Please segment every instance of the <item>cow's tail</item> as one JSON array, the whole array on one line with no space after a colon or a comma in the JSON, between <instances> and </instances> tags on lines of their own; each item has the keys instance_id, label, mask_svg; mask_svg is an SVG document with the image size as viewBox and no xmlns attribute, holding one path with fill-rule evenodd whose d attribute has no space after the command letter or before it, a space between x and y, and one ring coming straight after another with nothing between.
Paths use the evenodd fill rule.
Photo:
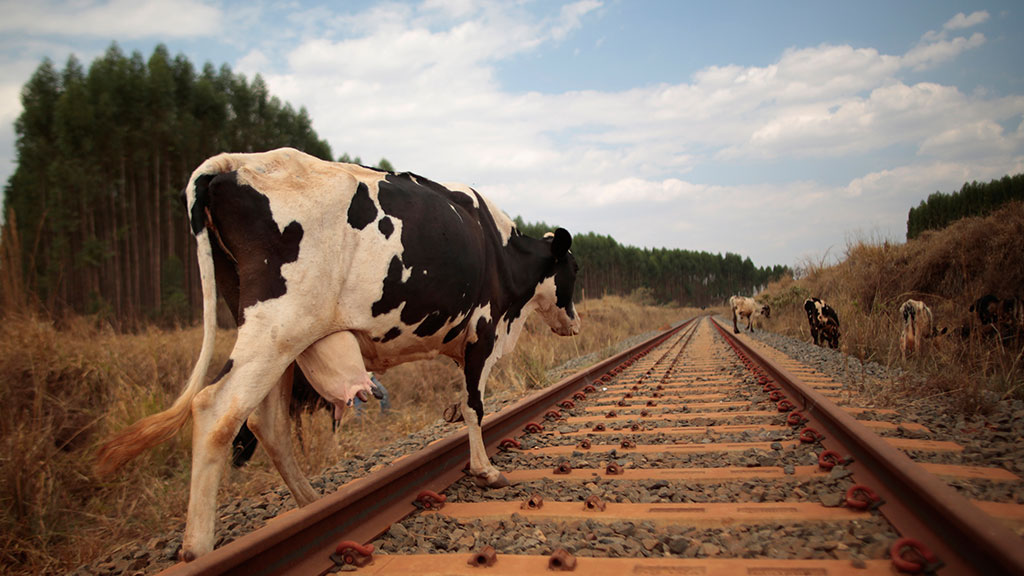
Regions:
<instances>
[{"instance_id":1,"label":"cow's tail","mask_svg":"<svg viewBox=\"0 0 1024 576\"><path fill-rule=\"evenodd\" d=\"M192 400L204 386L209 365L213 355L216 335L216 288L210 232L205 225L208 201L207 188L210 178L196 177L203 172L204 164L193 176L186 194L189 216L198 246L197 252L203 296L204 328L203 340L199 356L186 387L170 408L161 412L144 418L119 432L105 443L98 452L95 470L99 477L109 476L142 452L170 439L185 425L191 413ZM196 218L200 219L197 226Z\"/></svg>"}]
</instances>

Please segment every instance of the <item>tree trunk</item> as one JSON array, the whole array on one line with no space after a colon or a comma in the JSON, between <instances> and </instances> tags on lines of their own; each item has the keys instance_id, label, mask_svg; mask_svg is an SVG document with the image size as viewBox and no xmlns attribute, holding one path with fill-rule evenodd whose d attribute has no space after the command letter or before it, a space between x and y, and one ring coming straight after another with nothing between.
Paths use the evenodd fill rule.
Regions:
<instances>
[{"instance_id":1,"label":"tree trunk","mask_svg":"<svg viewBox=\"0 0 1024 576\"><path fill-rule=\"evenodd\" d=\"M153 301L153 314L159 314L162 308L161 296L161 270L162 266L161 247L161 169L159 148L158 144L153 155L154 160L153 173L154 179L152 191L152 203L151 220L152 226L150 242L151 262L150 278L152 283L151 290Z\"/></svg>"}]
</instances>

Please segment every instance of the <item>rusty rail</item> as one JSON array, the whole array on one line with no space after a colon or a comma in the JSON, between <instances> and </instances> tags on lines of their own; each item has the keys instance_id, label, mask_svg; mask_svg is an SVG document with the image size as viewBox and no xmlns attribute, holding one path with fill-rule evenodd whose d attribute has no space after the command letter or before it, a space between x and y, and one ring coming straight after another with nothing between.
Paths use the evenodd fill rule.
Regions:
<instances>
[{"instance_id":1,"label":"rusty rail","mask_svg":"<svg viewBox=\"0 0 1024 576\"><path fill-rule=\"evenodd\" d=\"M272 520L266 525L190 563L179 563L160 573L166 576L233 574L256 576L288 574L321 574L335 566L330 557L340 541L369 542L417 508L413 503L423 490L440 492L463 476L463 466L469 459L468 432L462 430L394 463L388 467L345 485L338 490L303 508L290 511ZM657 346L677 332L692 324L693 318L633 347L566 378L484 419L482 424L484 442L490 455L502 440L519 432L528 422L538 419L553 405L566 399L637 356Z\"/></svg>"},{"instance_id":2,"label":"rusty rail","mask_svg":"<svg viewBox=\"0 0 1024 576\"><path fill-rule=\"evenodd\" d=\"M852 460L845 465L860 483L869 486L885 501L878 509L903 536L916 539L929 548L945 566L936 573L963 575L1024 574L1024 549L1019 538L1008 528L992 519L945 483L877 436L835 404L772 361L759 354L740 338L736 338L716 320L715 327L741 356L747 356L762 367L775 382L783 387L786 397L824 438L821 442L824 447L839 453L843 459Z\"/></svg>"}]
</instances>

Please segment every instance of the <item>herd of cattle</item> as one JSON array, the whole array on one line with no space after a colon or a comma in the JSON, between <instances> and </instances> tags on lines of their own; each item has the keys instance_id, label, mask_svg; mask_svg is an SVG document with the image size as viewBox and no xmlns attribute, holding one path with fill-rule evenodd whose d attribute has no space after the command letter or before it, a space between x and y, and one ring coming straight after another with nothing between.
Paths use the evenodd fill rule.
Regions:
<instances>
[{"instance_id":1,"label":"herd of cattle","mask_svg":"<svg viewBox=\"0 0 1024 576\"><path fill-rule=\"evenodd\" d=\"M1019 296L1002 299L993 294L986 294L975 301L969 308L969 319L955 332L962 338L967 339L973 332L986 339L996 339L1004 343L1024 341L1024 302ZM923 354L928 346L929 341L948 332L946 327L938 329L931 310L923 301L908 299L898 308L902 319L902 329L900 337L901 356L905 359L910 354ZM840 322L837 312L820 298L813 297L805 300L803 307L807 316L811 336L815 345L839 348ZM732 296L729 300L735 333L740 333L738 318L747 318L747 330L753 331L754 317L770 318L770 306L757 303L752 297Z\"/></svg>"},{"instance_id":2,"label":"herd of cattle","mask_svg":"<svg viewBox=\"0 0 1024 576\"><path fill-rule=\"evenodd\" d=\"M292 451L289 409L294 390L311 388L338 416L356 399L378 392L367 371L382 372L396 364L444 355L463 368L464 385L459 406L468 429L469 473L483 487L506 487L509 481L490 462L482 439L483 399L489 373L497 360L514 348L528 316L535 311L557 335L577 335L581 324L572 302L577 270L570 233L560 228L543 238L526 237L506 214L469 186L438 183L420 176L323 161L290 148L255 154L222 154L209 159L193 172L182 198L196 243L204 306L204 335L198 361L181 395L169 409L145 418L116 434L98 452L97 473L108 475L146 449L174 437L191 416L193 426L191 484L187 518L180 557L187 562L214 549L217 493L235 436L246 421L301 507L320 497L300 469ZM1020 334L1023 308L1019 299L1005 300L985 296L972 306L985 332ZM232 310L239 329L229 359L211 384L206 377L213 356L218 291ZM903 304L903 353L918 350L935 332L933 316L923 303L911 300ZM804 303L814 343L838 348L841 328L835 309L816 297ZM755 317L770 317L771 309L749 297L730 298L735 332L742 316L752 332Z\"/></svg>"}]
</instances>

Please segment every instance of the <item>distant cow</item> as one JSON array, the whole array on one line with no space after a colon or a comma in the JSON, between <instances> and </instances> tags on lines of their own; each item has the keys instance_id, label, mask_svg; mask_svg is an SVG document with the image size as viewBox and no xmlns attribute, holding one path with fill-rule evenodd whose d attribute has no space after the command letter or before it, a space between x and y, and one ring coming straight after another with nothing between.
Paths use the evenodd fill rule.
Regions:
<instances>
[{"instance_id":1,"label":"distant cow","mask_svg":"<svg viewBox=\"0 0 1024 576\"><path fill-rule=\"evenodd\" d=\"M301 507L318 497L292 454L287 408L291 383L289 365L295 360L318 393L340 410L359 393L373 390L366 370L381 371L401 363L445 354L463 367L465 382L461 408L469 430L470 472L482 486L506 486L509 481L489 462L482 439L483 397L489 372L499 357L513 349L529 314L535 310L558 335L577 335L581 326L572 301L577 268L568 231L558 228L550 238L538 239L522 236L511 219L473 189L459 185L444 186L410 173L397 174L349 164L325 162L290 148L255 154L221 154L206 161L193 173L186 189L187 213L197 244L204 305L204 338L197 364L183 393L167 411L145 418L119 433L100 450L97 472L110 473L144 450L174 436L192 414L193 424L192 486L181 556L186 562L210 551L214 544L217 492L232 440L246 418ZM216 289L221 291L237 318L238 332L229 359L211 386L204 385L214 346Z\"/></svg>"},{"instance_id":2,"label":"distant cow","mask_svg":"<svg viewBox=\"0 0 1024 576\"><path fill-rule=\"evenodd\" d=\"M739 296L731 296L729 302L732 312L732 317L734 325L734 333L739 334L738 321L739 316L747 318L747 330L753 332L752 324L753 326L754 316L759 315L766 318L770 317L770 307L767 305L761 305L752 298Z\"/></svg>"},{"instance_id":3,"label":"distant cow","mask_svg":"<svg viewBox=\"0 0 1024 576\"><path fill-rule=\"evenodd\" d=\"M995 325L999 317L1000 299L993 294L989 293L984 295L979 298L970 306L969 311L975 315L980 325Z\"/></svg>"},{"instance_id":4,"label":"distant cow","mask_svg":"<svg viewBox=\"0 0 1024 576\"><path fill-rule=\"evenodd\" d=\"M838 348L840 335L840 324L838 316L835 310L819 298L813 297L805 300L804 308L807 315L812 338L815 345L827 345L834 349Z\"/></svg>"},{"instance_id":5,"label":"distant cow","mask_svg":"<svg viewBox=\"0 0 1024 576\"><path fill-rule=\"evenodd\" d=\"M928 341L936 336L945 333L947 329L937 330L932 312L928 306L917 300L909 299L901 305L900 310L903 320L903 327L901 335L900 346L902 358L905 360L908 353L924 354L927 348Z\"/></svg>"},{"instance_id":6,"label":"distant cow","mask_svg":"<svg viewBox=\"0 0 1024 576\"><path fill-rule=\"evenodd\" d=\"M1012 297L1001 299L994 294L988 293L979 298L970 306L969 310L972 314L972 324L976 324L982 336L998 336L1003 342L1018 341L1024 334L1024 301L1018 297Z\"/></svg>"}]
</instances>

